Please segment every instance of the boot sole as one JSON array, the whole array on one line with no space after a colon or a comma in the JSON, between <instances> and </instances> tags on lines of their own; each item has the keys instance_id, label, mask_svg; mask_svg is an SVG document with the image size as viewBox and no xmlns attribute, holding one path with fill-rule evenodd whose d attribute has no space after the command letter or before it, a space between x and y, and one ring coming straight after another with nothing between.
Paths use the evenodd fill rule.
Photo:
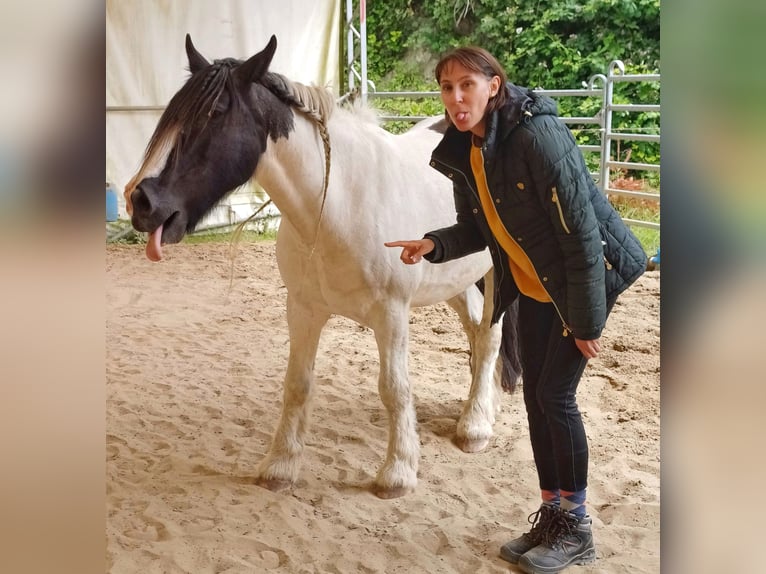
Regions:
<instances>
[{"instance_id":1,"label":"boot sole","mask_svg":"<svg viewBox=\"0 0 766 574\"><path fill-rule=\"evenodd\" d=\"M596 555L595 548L590 548L580 555L575 557L565 564L552 567L544 567L536 566L528 561L522 563L522 559L519 559L518 564L526 574L555 574L572 565L582 565L591 563L596 560Z\"/></svg>"},{"instance_id":2,"label":"boot sole","mask_svg":"<svg viewBox=\"0 0 766 574\"><path fill-rule=\"evenodd\" d=\"M502 559L512 564L518 564L520 559L523 554L518 553L509 551L502 547L501 548L499 555Z\"/></svg>"}]
</instances>

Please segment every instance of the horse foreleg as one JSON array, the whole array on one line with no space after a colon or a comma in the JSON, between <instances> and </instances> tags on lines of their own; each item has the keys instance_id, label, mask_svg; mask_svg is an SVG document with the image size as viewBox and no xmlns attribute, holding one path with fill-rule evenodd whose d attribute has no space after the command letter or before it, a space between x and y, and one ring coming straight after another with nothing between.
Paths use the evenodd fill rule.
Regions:
<instances>
[{"instance_id":1,"label":"horse foreleg","mask_svg":"<svg viewBox=\"0 0 766 574\"><path fill-rule=\"evenodd\" d=\"M256 483L271 490L281 490L294 484L297 479L309 420L314 378L314 367L321 331L329 318L329 314L318 312L296 301L288 295L287 308L287 317L290 340L289 358L284 382L283 403L281 417L270 448L258 469Z\"/></svg>"},{"instance_id":2,"label":"horse foreleg","mask_svg":"<svg viewBox=\"0 0 766 574\"><path fill-rule=\"evenodd\" d=\"M389 426L389 436L386 460L377 474L374 493L381 498L388 499L402 496L415 488L417 483L417 471L419 459L419 443L416 416L408 373L408 339L409 325L407 308L401 308L397 314L390 306L383 311L388 319L374 329L380 357L380 369L378 386L381 399L388 412Z\"/></svg>"},{"instance_id":3,"label":"horse foreleg","mask_svg":"<svg viewBox=\"0 0 766 574\"><path fill-rule=\"evenodd\" d=\"M485 292L483 298L477 288L473 288L448 302L458 313L469 340L471 348L471 365L472 381L469 395L457 424L455 443L465 452L477 452L484 449L492 436L495 417L499 407L499 395L498 380L495 375L502 334L500 322L491 327L491 317L493 309L493 273L491 269L485 277Z\"/></svg>"}]
</instances>

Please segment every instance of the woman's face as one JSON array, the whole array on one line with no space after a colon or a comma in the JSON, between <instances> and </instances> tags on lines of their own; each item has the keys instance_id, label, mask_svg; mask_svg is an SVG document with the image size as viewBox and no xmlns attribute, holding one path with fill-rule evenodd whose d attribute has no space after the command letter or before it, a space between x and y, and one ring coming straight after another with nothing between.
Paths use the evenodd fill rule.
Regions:
<instances>
[{"instance_id":1,"label":"woman's face","mask_svg":"<svg viewBox=\"0 0 766 574\"><path fill-rule=\"evenodd\" d=\"M490 79L486 78L483 74L469 70L456 61L451 61L445 66L440 77L441 99L453 123L457 129L464 132L469 131L480 137L484 137L484 115L488 100L496 94L500 86L500 76L494 76Z\"/></svg>"}]
</instances>

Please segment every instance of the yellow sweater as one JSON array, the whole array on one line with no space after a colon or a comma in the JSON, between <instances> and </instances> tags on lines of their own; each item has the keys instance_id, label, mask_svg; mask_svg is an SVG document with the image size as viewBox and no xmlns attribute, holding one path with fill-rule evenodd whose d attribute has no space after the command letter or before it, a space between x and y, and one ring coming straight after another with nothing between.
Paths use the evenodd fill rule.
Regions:
<instances>
[{"instance_id":1,"label":"yellow sweater","mask_svg":"<svg viewBox=\"0 0 766 574\"><path fill-rule=\"evenodd\" d=\"M500 219L490 195L483 163L483 155L480 147L472 145L470 156L471 167L477 184L479 196L484 213L493 234L495 238L507 254L512 275L521 293L540 302L551 302L551 298L545 290L530 260L509 233Z\"/></svg>"}]
</instances>

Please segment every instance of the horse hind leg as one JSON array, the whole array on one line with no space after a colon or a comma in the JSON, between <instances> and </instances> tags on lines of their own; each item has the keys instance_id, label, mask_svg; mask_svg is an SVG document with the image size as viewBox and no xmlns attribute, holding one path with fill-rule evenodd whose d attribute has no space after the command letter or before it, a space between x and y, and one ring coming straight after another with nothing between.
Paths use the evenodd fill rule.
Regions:
<instances>
[{"instance_id":1,"label":"horse hind leg","mask_svg":"<svg viewBox=\"0 0 766 574\"><path fill-rule=\"evenodd\" d=\"M470 360L472 380L469 395L457 424L455 442L464 452L478 452L486 448L492 436L495 418L500 406L500 380L497 376L498 360L502 336L501 324L490 325L493 308L492 297L493 282L492 269L485 277L485 296L473 285L465 292L447 302L458 314L468 339L471 352Z\"/></svg>"},{"instance_id":2,"label":"horse hind leg","mask_svg":"<svg viewBox=\"0 0 766 574\"><path fill-rule=\"evenodd\" d=\"M290 344L288 364L284 381L282 413L269 450L259 466L255 483L270 490L278 491L292 486L297 480L309 421L311 401L313 396L314 367L321 331L329 318L329 314L319 313L300 304L288 295L287 315Z\"/></svg>"},{"instance_id":3,"label":"horse hind leg","mask_svg":"<svg viewBox=\"0 0 766 574\"><path fill-rule=\"evenodd\" d=\"M417 421L408 373L408 338L409 334L408 309L403 307L396 314L390 305L381 311L381 316L386 317L374 329L380 360L380 369L378 385L381 399L388 412L389 428L389 436L386 459L377 474L374 489L376 495L385 500L405 495L416 487L419 456L419 438L417 432Z\"/></svg>"}]
</instances>

